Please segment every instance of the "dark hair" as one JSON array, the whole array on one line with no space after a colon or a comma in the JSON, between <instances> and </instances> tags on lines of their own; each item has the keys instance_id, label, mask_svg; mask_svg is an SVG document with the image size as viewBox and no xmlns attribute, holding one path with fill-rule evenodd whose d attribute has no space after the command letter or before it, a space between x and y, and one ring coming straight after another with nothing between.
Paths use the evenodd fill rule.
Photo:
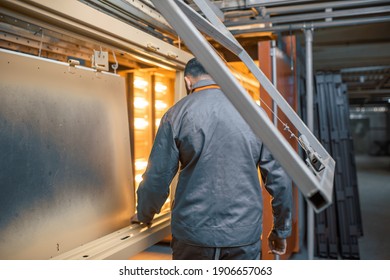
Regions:
<instances>
[{"instance_id":1,"label":"dark hair","mask_svg":"<svg viewBox=\"0 0 390 280\"><path fill-rule=\"evenodd\" d=\"M202 65L196 58L192 58L192 59L188 61L185 67L184 72L184 76L191 76L195 78L196 78L203 75L208 75L208 73Z\"/></svg>"}]
</instances>

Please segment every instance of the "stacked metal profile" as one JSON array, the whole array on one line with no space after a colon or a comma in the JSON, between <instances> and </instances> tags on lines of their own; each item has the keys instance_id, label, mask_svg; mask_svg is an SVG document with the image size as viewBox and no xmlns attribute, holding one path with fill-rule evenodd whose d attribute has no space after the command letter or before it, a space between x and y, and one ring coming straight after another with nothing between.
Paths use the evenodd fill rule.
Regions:
<instances>
[{"instance_id":1,"label":"stacked metal profile","mask_svg":"<svg viewBox=\"0 0 390 280\"><path fill-rule=\"evenodd\" d=\"M315 77L316 83L315 116L315 133L323 145L335 160L336 164L334 183L333 204L324 211L316 215L316 229L315 233L316 245L316 256L322 258L360 259L359 255L358 238L363 235L361 214L358 190L356 169L353 144L349 126L349 106L347 96L346 87L342 82L340 74L318 72Z\"/></svg>"}]
</instances>

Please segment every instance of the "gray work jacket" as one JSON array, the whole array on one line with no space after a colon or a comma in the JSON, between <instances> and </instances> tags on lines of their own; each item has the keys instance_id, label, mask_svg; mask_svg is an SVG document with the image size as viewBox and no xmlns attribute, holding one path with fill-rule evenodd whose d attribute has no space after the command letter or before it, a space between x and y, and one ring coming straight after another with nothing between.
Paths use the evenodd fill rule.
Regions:
<instances>
[{"instance_id":1,"label":"gray work jacket","mask_svg":"<svg viewBox=\"0 0 390 280\"><path fill-rule=\"evenodd\" d=\"M202 80L193 86L200 90L189 95L170 108L161 121L144 175L137 192L138 198L137 212L140 222L150 222L155 214L159 212L169 193L169 186L180 165L179 179L174 199L171 224L173 237L189 244L211 247L231 247L251 244L259 240L262 229L262 194L258 174L259 165L266 188L273 198L272 203L274 218L274 231L281 239L291 234L292 184L290 179L230 102L220 89L201 89L205 86L216 83L211 80Z\"/></svg>"}]
</instances>

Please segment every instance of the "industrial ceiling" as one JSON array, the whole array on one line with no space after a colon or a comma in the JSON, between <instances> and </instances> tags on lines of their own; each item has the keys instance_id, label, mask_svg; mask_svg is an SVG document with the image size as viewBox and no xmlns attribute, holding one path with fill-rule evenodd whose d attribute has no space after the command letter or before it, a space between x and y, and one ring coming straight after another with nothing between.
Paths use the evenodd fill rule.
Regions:
<instances>
[{"instance_id":1,"label":"industrial ceiling","mask_svg":"<svg viewBox=\"0 0 390 280\"><path fill-rule=\"evenodd\" d=\"M298 42L302 47L304 53L305 39L303 29L313 29L313 66L316 71L340 71L347 86L351 103L377 103L390 102L390 57L390 0L351 0L343 1L283 0L217 0L213 2L218 9L215 9L223 22L245 47L250 47L252 39L253 43L261 37L269 37L270 33L277 36L293 34L297 36ZM140 19L144 24L143 29L173 43L178 43L175 32L154 9L150 1L146 0L142 1L138 0L127 1L117 0L82 0L86 3L127 21L139 25ZM197 10L196 1L185 1L190 5Z\"/></svg>"},{"instance_id":2,"label":"industrial ceiling","mask_svg":"<svg viewBox=\"0 0 390 280\"><path fill-rule=\"evenodd\" d=\"M315 71L336 71L341 73L344 81L348 87L348 92L351 103L361 104L390 102L390 0L348 0L344 1L282 0L219 0L214 2L219 17L245 48L249 48L258 41L293 34L297 36L298 48L298 54L304 63L305 40L304 29L313 29L313 66ZM92 7L163 40L170 44L185 48L173 29L155 9L149 0L80 0L78 1ZM12 37L12 32L30 29L19 22L12 23L10 17L6 15L1 17L0 24L0 31ZM197 10L196 0L185 1ZM131 67L131 63L126 57L120 57L127 65ZM88 47L81 45L79 49L81 53ZM7 4L12 4L13 0L6 0ZM39 29L35 35L40 36Z\"/></svg>"}]
</instances>

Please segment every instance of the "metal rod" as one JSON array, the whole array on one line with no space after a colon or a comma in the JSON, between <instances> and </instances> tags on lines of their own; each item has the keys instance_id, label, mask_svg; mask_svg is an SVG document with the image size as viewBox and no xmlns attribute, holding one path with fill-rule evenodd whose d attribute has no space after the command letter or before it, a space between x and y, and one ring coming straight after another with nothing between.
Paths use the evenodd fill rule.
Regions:
<instances>
[{"instance_id":1,"label":"metal rod","mask_svg":"<svg viewBox=\"0 0 390 280\"><path fill-rule=\"evenodd\" d=\"M318 1L311 0L312 4L311 3L295 5L291 5L295 1L286 1L279 3L273 3L270 1L262 1L240 0L225 0L221 1L218 1L214 4L217 6L223 11L228 11L240 9L244 9L266 7L268 12L277 13L289 13L297 11L308 11L312 10L329 8L351 7L361 5L370 5L378 3L387 3L387 0L375 0L335 1L330 1L322 3L314 3Z\"/></svg>"},{"instance_id":2,"label":"metal rod","mask_svg":"<svg viewBox=\"0 0 390 280\"><path fill-rule=\"evenodd\" d=\"M296 12L302 13L302 12L318 10L324 10L328 8L334 9L337 8L342 8L358 6L370 6L373 4L386 3L387 0L357 0L353 1L333 1L322 3L305 4L301 5L275 7L267 8L266 11L267 14L281 14L286 13L290 14Z\"/></svg>"},{"instance_id":3,"label":"metal rod","mask_svg":"<svg viewBox=\"0 0 390 280\"><path fill-rule=\"evenodd\" d=\"M309 27L309 26L316 29L334 27L349 26L367 24L386 22L390 21L390 16L385 16L379 17L378 16L371 18L361 18L357 19L343 20L323 22L312 22L304 23L288 24L280 25L272 27L257 28L239 29L229 28L229 29L233 35L237 35L244 34L262 32L275 32L279 31L280 32L292 30L300 30Z\"/></svg>"},{"instance_id":4,"label":"metal rod","mask_svg":"<svg viewBox=\"0 0 390 280\"><path fill-rule=\"evenodd\" d=\"M345 10L326 12L327 11L322 12L307 14L299 14L284 16L275 16L267 18L249 19L242 20L238 21L234 21L226 22L226 26L238 26L254 24L266 24L270 23L274 24L281 23L302 22L323 19L329 18L344 17L360 16L373 14L377 14L388 13L390 10L390 6L381 6L379 7L369 7Z\"/></svg>"},{"instance_id":5,"label":"metal rod","mask_svg":"<svg viewBox=\"0 0 390 280\"><path fill-rule=\"evenodd\" d=\"M308 127L312 132L314 127L313 108L313 62L312 53L313 33L312 29L304 29L305 36L306 50L306 97L307 119L307 123ZM314 259L314 211L311 205L308 204L307 213L307 241L308 259L310 260Z\"/></svg>"},{"instance_id":6,"label":"metal rod","mask_svg":"<svg viewBox=\"0 0 390 280\"><path fill-rule=\"evenodd\" d=\"M273 40L271 42L271 50L272 68L272 82L275 87L276 89L277 87L277 69L276 46L276 42L277 41ZM276 127L277 125L278 120L277 117L277 108L278 108L276 103L273 99L272 101L273 109L273 121Z\"/></svg>"},{"instance_id":7,"label":"metal rod","mask_svg":"<svg viewBox=\"0 0 390 280\"><path fill-rule=\"evenodd\" d=\"M241 9L245 8L258 7L276 6L279 5L296 3L313 1L311 0L225 0L221 1L218 1L216 4L220 9L224 11L229 10Z\"/></svg>"},{"instance_id":8,"label":"metal rod","mask_svg":"<svg viewBox=\"0 0 390 280\"><path fill-rule=\"evenodd\" d=\"M305 35L306 51L306 90L307 112L307 125L310 130L313 131L314 126L313 121L313 66L312 49L313 37L313 33L312 29L305 29L304 31Z\"/></svg>"},{"instance_id":9,"label":"metal rod","mask_svg":"<svg viewBox=\"0 0 390 280\"><path fill-rule=\"evenodd\" d=\"M390 69L390 66L370 66L366 67L361 67L345 68L340 70L340 71L342 74L351 73L363 72L376 71L380 71Z\"/></svg>"}]
</instances>

